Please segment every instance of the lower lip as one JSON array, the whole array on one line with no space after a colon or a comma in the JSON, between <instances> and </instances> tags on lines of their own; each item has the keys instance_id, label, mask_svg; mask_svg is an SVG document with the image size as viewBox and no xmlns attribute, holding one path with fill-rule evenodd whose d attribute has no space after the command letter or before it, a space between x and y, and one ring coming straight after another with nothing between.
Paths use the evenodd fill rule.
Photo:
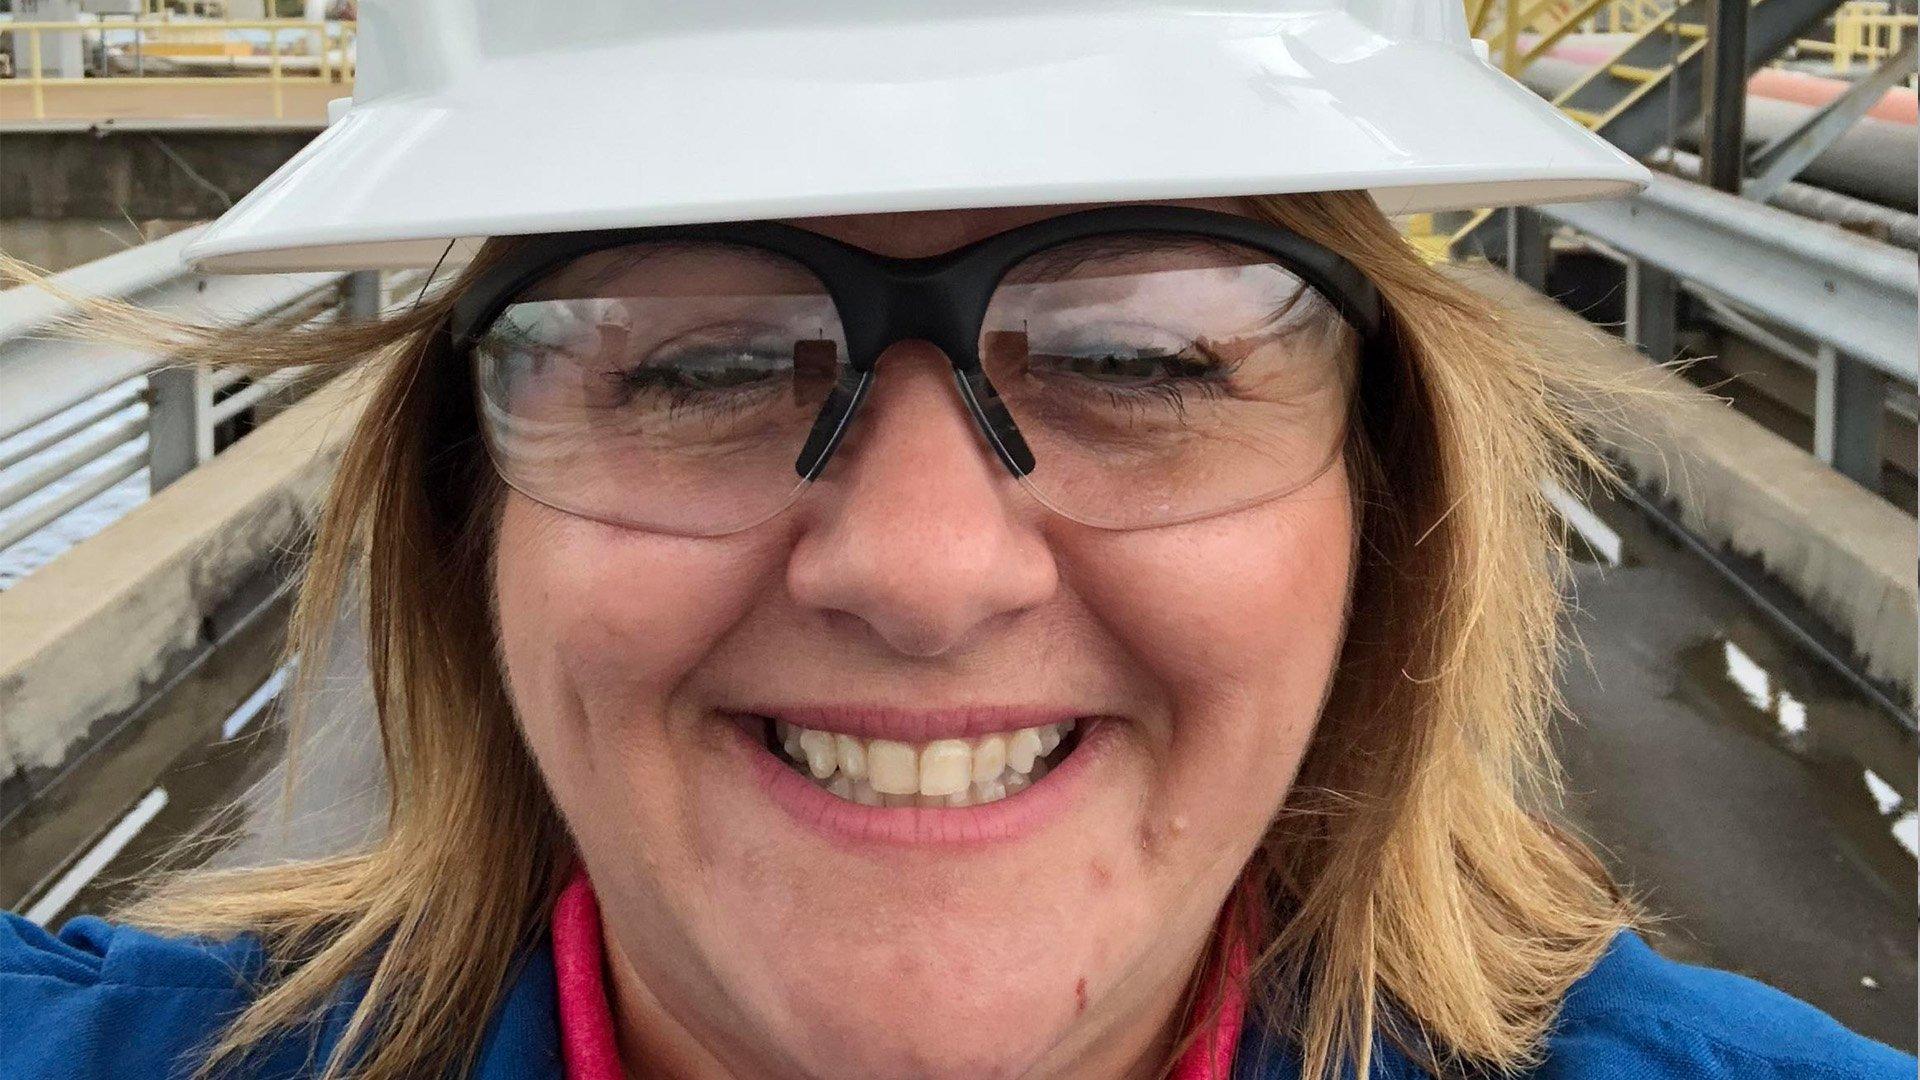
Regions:
<instances>
[{"instance_id":1,"label":"lower lip","mask_svg":"<svg viewBox=\"0 0 1920 1080\"><path fill-rule=\"evenodd\" d=\"M1082 719L1079 745L1037 783L1015 794L985 805L947 808L869 806L838 798L788 766L741 723L726 724L735 734L732 746L772 800L803 826L837 841L863 844L965 846L1014 841L1037 832L1066 812L1083 790L1117 730L1113 722Z\"/></svg>"}]
</instances>

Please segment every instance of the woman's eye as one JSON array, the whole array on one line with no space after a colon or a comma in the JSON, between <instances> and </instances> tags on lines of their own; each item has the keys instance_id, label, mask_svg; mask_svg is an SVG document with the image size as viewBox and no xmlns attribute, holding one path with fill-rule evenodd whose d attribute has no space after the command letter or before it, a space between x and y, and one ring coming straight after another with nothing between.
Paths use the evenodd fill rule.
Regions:
<instances>
[{"instance_id":1,"label":"woman's eye","mask_svg":"<svg viewBox=\"0 0 1920 1080\"><path fill-rule=\"evenodd\" d=\"M638 388L667 389L693 392L733 390L776 379L784 380L791 374L792 364L791 357L741 349L728 349L679 354L663 358L652 358L625 371L623 377L627 385Z\"/></svg>"},{"instance_id":2,"label":"woman's eye","mask_svg":"<svg viewBox=\"0 0 1920 1080\"><path fill-rule=\"evenodd\" d=\"M1210 378L1218 374L1218 365L1184 354L1151 349L1145 350L1115 348L1098 352L1048 355L1040 354L1030 357L1030 367L1043 373L1078 376L1105 383L1126 385L1160 383L1167 381Z\"/></svg>"},{"instance_id":3,"label":"woman's eye","mask_svg":"<svg viewBox=\"0 0 1920 1080\"><path fill-rule=\"evenodd\" d=\"M1067 378L1112 390L1218 380L1231 372L1208 347L1208 341L1149 322L1128 320L1120 323L1090 321L1079 325L1056 325L1035 333L1027 331L997 336L1007 339L998 346L1009 351L1008 360L1022 357L1026 374L1043 378Z\"/></svg>"}]
</instances>

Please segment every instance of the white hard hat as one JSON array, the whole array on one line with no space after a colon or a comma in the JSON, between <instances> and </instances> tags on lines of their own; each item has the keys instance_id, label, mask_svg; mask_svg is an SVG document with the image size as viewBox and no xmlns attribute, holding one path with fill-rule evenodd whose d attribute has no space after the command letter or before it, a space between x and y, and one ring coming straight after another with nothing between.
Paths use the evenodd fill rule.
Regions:
<instances>
[{"instance_id":1,"label":"white hard hat","mask_svg":"<svg viewBox=\"0 0 1920 1080\"><path fill-rule=\"evenodd\" d=\"M646 225L870 212L1368 189L1387 213L1617 196L1647 182L1645 169L1482 60L1468 38L1461 0L721 0L674 4L611 0L362 0L354 99L332 126L190 244L185 257L207 271L249 271L431 266L456 238Z\"/></svg>"}]
</instances>

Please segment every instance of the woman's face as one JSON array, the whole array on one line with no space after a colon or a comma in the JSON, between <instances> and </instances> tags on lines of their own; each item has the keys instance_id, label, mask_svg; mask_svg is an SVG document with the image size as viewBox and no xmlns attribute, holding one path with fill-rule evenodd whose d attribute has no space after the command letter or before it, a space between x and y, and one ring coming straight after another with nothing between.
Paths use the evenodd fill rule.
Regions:
<instances>
[{"instance_id":1,"label":"woman's face","mask_svg":"<svg viewBox=\"0 0 1920 1080\"><path fill-rule=\"evenodd\" d=\"M1336 465L1292 496L1208 520L1136 531L1100 531L1048 514L990 456L933 345L909 340L891 347L855 428L812 490L782 517L737 535L691 539L601 524L509 493L499 526L496 581L499 631L518 718L599 893L628 1062L662 1074L838 1078L1119 1076L1158 1066L1176 1007L1226 895L1283 800L1315 726L1342 636L1355 528L1345 471ZM867 806L814 786L743 715L793 718L807 728L908 744L906 751L858 739L871 779L942 736L967 738L968 768L990 768L990 734L1032 745L1017 729L1075 721L1055 770L1010 798L969 807ZM841 216L795 223L887 255L931 255L1068 207ZM1198 200L1193 205L1239 212L1235 200Z\"/></svg>"}]
</instances>

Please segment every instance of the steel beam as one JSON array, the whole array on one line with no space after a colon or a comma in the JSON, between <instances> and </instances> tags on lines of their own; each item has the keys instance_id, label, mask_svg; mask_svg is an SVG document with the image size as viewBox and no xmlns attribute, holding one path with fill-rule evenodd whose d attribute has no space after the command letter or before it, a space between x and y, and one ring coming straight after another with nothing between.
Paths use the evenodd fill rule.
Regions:
<instances>
[{"instance_id":1,"label":"steel beam","mask_svg":"<svg viewBox=\"0 0 1920 1080\"><path fill-rule=\"evenodd\" d=\"M1912 387L1920 370L1915 348L1920 329L1920 268L1911 252L1700 185L1656 174L1647 191L1631 199L1550 205L1538 209L1548 217L1589 234L1630 257L1646 261L1711 290L1772 321L1827 343Z\"/></svg>"},{"instance_id":2,"label":"steel beam","mask_svg":"<svg viewBox=\"0 0 1920 1080\"><path fill-rule=\"evenodd\" d=\"M1805 122L1756 153L1746 167L1753 177L1745 182L1741 192L1753 200L1770 201L1860 119L1866 115L1890 88L1915 71L1916 55L1920 47L1920 35L1909 37L1902 49L1875 72L1851 86L1842 95L1810 116Z\"/></svg>"},{"instance_id":3,"label":"steel beam","mask_svg":"<svg viewBox=\"0 0 1920 1080\"><path fill-rule=\"evenodd\" d=\"M1702 143L1703 179L1712 188L1738 194L1743 174L1747 67L1746 60L1750 0L1705 0L1707 40L1702 77L1705 131Z\"/></svg>"}]
</instances>

